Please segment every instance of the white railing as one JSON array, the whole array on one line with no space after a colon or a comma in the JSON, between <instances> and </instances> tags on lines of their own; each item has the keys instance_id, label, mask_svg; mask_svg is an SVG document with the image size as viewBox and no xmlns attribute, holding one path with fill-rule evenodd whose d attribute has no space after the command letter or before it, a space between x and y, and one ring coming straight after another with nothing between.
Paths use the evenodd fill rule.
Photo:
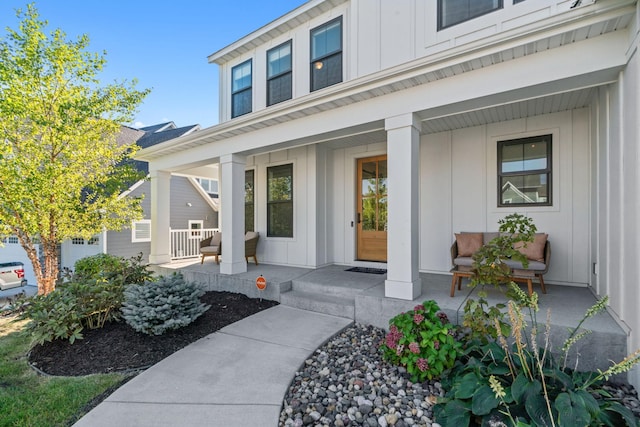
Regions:
<instances>
[{"instance_id":1,"label":"white railing","mask_svg":"<svg viewBox=\"0 0 640 427\"><path fill-rule=\"evenodd\" d=\"M220 230L217 228L213 229L203 229L199 230L179 229L170 229L171 255L171 259L174 260L198 257L200 255L199 250L199 245L200 241L213 235L214 233Z\"/></svg>"}]
</instances>

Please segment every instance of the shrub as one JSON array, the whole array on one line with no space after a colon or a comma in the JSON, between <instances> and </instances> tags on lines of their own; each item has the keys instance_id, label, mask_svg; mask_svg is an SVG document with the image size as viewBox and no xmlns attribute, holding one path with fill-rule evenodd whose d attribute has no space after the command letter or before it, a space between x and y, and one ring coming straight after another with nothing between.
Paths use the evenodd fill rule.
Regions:
<instances>
[{"instance_id":1,"label":"shrub","mask_svg":"<svg viewBox=\"0 0 640 427\"><path fill-rule=\"evenodd\" d=\"M604 381L615 375L628 371L640 360L640 350L603 372L579 372L568 369L551 355L549 346L550 324L547 319L543 346L538 346L538 327L535 314L537 310L537 293L529 297L513 282L511 286L517 300L508 302L508 316L512 327L509 342L497 326L498 340L485 343L477 341L470 344L449 375L442 382L447 394L434 408L435 420L444 427L477 425L526 426L637 426L637 421L630 410L611 398L610 394L603 389ZM574 329L563 347L560 360L564 359L569 349L585 332L580 330L583 321L606 308L606 297L588 310L578 327ZM528 308L531 325L529 335L521 308Z\"/></svg>"},{"instance_id":2,"label":"shrub","mask_svg":"<svg viewBox=\"0 0 640 427\"><path fill-rule=\"evenodd\" d=\"M127 323L137 331L152 335L160 335L169 330L177 329L191 323L211 307L201 303L199 298L204 294L204 290L193 282L186 282L181 274L175 274L169 277L161 277L155 282L147 282L142 285L130 285L126 287L124 292L125 300L122 309L123 316Z\"/></svg>"},{"instance_id":3,"label":"shrub","mask_svg":"<svg viewBox=\"0 0 640 427\"><path fill-rule=\"evenodd\" d=\"M452 368L460 348L460 343L456 341L453 335L455 327L448 321L446 314L439 312L439 307L435 301L429 300L417 306L413 310L396 316L390 320L390 330L381 346L385 359L391 363L406 367L407 371L411 376L413 381L422 381L438 377L446 370Z\"/></svg>"},{"instance_id":4,"label":"shrub","mask_svg":"<svg viewBox=\"0 0 640 427\"><path fill-rule=\"evenodd\" d=\"M58 284L57 288L49 294L36 296L27 304L22 317L32 319L27 327L37 343L59 339L67 339L72 343L77 339L82 339L83 328L94 329L103 327L106 322L117 320L121 317L121 309L124 298L124 285L128 283L142 283L152 277L147 266L141 263L141 256L127 260L123 258L105 254L100 254L78 260L75 265L75 272L68 271L65 276L65 280Z\"/></svg>"}]
</instances>

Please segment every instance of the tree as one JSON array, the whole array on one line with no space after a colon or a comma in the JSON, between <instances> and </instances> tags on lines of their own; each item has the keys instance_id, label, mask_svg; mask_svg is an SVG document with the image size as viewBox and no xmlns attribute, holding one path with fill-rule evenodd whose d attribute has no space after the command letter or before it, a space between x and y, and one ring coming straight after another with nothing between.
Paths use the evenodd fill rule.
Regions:
<instances>
[{"instance_id":1,"label":"tree","mask_svg":"<svg viewBox=\"0 0 640 427\"><path fill-rule=\"evenodd\" d=\"M120 229L142 216L139 200L119 196L136 174L131 166L123 166L135 150L135 146L118 144L116 139L121 123L130 123L137 108L149 91L135 89L136 81L124 81L102 86L97 76L106 64L104 55L85 51L90 41L86 34L74 41L66 40L66 34L59 28L45 35L46 21L41 21L34 5L28 5L26 12L17 11L16 16L21 20L18 30L7 28L6 38L0 39L0 235L15 234L33 264L40 294L46 294L54 290L58 272L58 246L63 240L74 237L88 238L106 229ZM36 249L39 242L43 251L42 262Z\"/></svg>"}]
</instances>

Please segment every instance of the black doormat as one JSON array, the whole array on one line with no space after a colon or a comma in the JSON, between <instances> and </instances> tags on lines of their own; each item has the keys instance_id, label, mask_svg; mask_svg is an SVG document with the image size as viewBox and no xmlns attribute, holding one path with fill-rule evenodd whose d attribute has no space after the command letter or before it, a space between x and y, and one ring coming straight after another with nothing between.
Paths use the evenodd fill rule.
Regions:
<instances>
[{"instance_id":1,"label":"black doormat","mask_svg":"<svg viewBox=\"0 0 640 427\"><path fill-rule=\"evenodd\" d=\"M369 268L365 267L353 267L345 270L345 271L361 273L376 274L380 274L380 275L388 273L386 269Z\"/></svg>"}]
</instances>

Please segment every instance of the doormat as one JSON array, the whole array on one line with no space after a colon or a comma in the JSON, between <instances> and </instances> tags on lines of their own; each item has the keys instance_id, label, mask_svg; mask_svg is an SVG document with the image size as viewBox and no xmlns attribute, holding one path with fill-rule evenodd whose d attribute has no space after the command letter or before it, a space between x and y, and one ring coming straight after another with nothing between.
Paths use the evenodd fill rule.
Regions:
<instances>
[{"instance_id":1,"label":"doormat","mask_svg":"<svg viewBox=\"0 0 640 427\"><path fill-rule=\"evenodd\" d=\"M386 269L369 268L365 267L353 267L345 270L345 271L361 273L376 274L380 274L380 275L388 273Z\"/></svg>"}]
</instances>

